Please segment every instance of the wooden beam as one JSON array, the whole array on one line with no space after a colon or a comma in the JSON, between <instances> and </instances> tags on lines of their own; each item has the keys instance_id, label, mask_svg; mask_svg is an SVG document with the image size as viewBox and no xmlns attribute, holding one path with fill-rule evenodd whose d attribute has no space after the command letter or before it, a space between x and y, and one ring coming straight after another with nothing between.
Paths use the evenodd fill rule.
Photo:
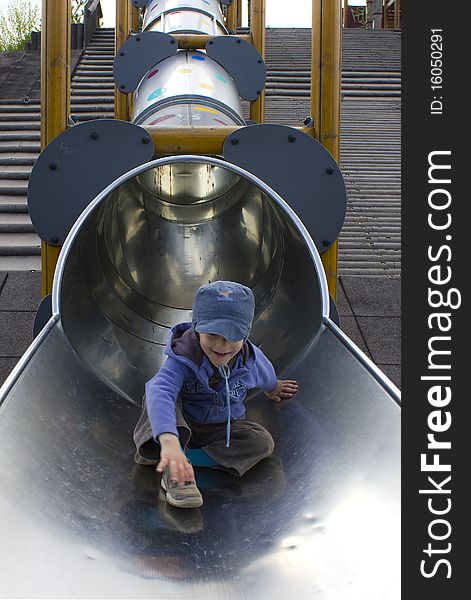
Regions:
<instances>
[{"instance_id":1,"label":"wooden beam","mask_svg":"<svg viewBox=\"0 0 471 600\"><path fill-rule=\"evenodd\" d=\"M250 7L250 25L253 42L253 44L257 49L264 60L265 58L265 0L251 0ZM250 119L259 123L264 123L265 103L265 90L260 90L260 94L258 99L250 103Z\"/></svg>"},{"instance_id":2,"label":"wooden beam","mask_svg":"<svg viewBox=\"0 0 471 600\"><path fill-rule=\"evenodd\" d=\"M235 33L237 28L238 17L237 10L238 6L236 0L234 0L231 4L227 6L226 21L226 25L229 30Z\"/></svg>"},{"instance_id":3,"label":"wooden beam","mask_svg":"<svg viewBox=\"0 0 471 600\"><path fill-rule=\"evenodd\" d=\"M71 0L42 0L41 55L41 145L42 149L58 135L67 129L70 110L70 67L71 45ZM43 296L51 293L54 273L60 248L42 241L42 292Z\"/></svg>"},{"instance_id":4,"label":"wooden beam","mask_svg":"<svg viewBox=\"0 0 471 600\"><path fill-rule=\"evenodd\" d=\"M227 137L242 128L238 126L228 127L208 127L166 128L155 126L143 126L153 139L157 155L190 154L215 155L222 155L223 145ZM312 136L312 128L303 127L293 129L295 129Z\"/></svg>"},{"instance_id":5,"label":"wooden beam","mask_svg":"<svg viewBox=\"0 0 471 600\"><path fill-rule=\"evenodd\" d=\"M130 6L129 0L116 0L116 15L115 38L115 52L117 52L129 37L131 27L129 6ZM129 121L129 103L128 96L115 87L115 118L121 120Z\"/></svg>"},{"instance_id":6,"label":"wooden beam","mask_svg":"<svg viewBox=\"0 0 471 600\"><path fill-rule=\"evenodd\" d=\"M205 45L208 41L216 36L211 35L197 34L171 34L177 41L180 49L204 49ZM249 35L225 36L228 37L236 37L251 44L252 44L252 37L249 33Z\"/></svg>"},{"instance_id":7,"label":"wooden beam","mask_svg":"<svg viewBox=\"0 0 471 600\"><path fill-rule=\"evenodd\" d=\"M311 56L312 72L311 97L311 115L314 120L314 131L317 138L327 149L338 163L340 160L340 114L341 80L341 4L337 0L313 0L312 7L312 52ZM327 278L330 294L336 300L338 251L338 240L325 252L321 256Z\"/></svg>"},{"instance_id":8,"label":"wooden beam","mask_svg":"<svg viewBox=\"0 0 471 600\"><path fill-rule=\"evenodd\" d=\"M400 11L401 9L400 4L400 0L395 0L394 9L394 28L396 29L400 29L401 25L400 20Z\"/></svg>"}]
</instances>

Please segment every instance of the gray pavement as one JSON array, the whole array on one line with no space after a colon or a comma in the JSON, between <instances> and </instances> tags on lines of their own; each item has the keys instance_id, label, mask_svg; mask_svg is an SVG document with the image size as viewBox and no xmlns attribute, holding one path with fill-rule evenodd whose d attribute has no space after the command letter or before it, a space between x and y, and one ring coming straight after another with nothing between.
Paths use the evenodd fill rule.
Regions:
<instances>
[{"instance_id":1,"label":"gray pavement","mask_svg":"<svg viewBox=\"0 0 471 600\"><path fill-rule=\"evenodd\" d=\"M401 383L400 345L401 341L400 317L401 309L401 278L341 276L339 280L337 302L342 328L345 332L400 389ZM0 272L0 384L2 383L31 343L35 313L41 299L40 288L40 272Z\"/></svg>"}]
</instances>

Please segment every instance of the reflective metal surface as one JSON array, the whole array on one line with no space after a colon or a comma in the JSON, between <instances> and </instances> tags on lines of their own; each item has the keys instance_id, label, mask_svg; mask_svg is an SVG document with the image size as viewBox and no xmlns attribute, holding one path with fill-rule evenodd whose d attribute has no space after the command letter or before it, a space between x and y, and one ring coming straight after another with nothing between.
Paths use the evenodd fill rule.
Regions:
<instances>
[{"instance_id":1,"label":"reflective metal surface","mask_svg":"<svg viewBox=\"0 0 471 600\"><path fill-rule=\"evenodd\" d=\"M186 157L150 163L154 176L161 169L163 185L145 188L143 166L103 191L78 220L66 242L57 266L53 302L54 319L0 392L0 597L158 598L213 599L227 598L360 600L399 599L400 413L389 388L369 368L360 351L335 332L326 315L328 297L318 255L298 218L263 182L228 164L230 189L204 203L198 184L193 194L183 181L176 185L178 202L172 203L171 190L165 186L169 165L174 162L177 182L186 161L200 179L203 164L223 169L222 160ZM188 317L195 287L211 278L233 278L253 287L258 302L252 338L275 363L280 377L297 378L301 390L297 398L278 407L260 393L248 400L248 417L269 428L276 442L275 454L240 479L207 469L197 469L197 482L205 498L202 509L183 511L166 506L152 468L134 466L131 433L138 414L143 382L158 366L170 322ZM163 207L172 204L175 214L193 207L192 223L168 218ZM208 219L208 207L213 206L214 216Z\"/></svg>"},{"instance_id":2,"label":"reflective metal surface","mask_svg":"<svg viewBox=\"0 0 471 600\"><path fill-rule=\"evenodd\" d=\"M238 91L232 78L218 63L200 51L190 51L180 50L177 54L158 63L143 79L134 95L132 121L138 124L156 125L170 127L196 125L210 125L214 127L226 125L245 124L241 114L242 110Z\"/></svg>"},{"instance_id":3,"label":"reflective metal surface","mask_svg":"<svg viewBox=\"0 0 471 600\"><path fill-rule=\"evenodd\" d=\"M256 316L252 338L262 346L271 348L271 357L278 369L282 368L300 354L318 330L321 317L321 296L319 280L309 249L287 215L270 201L266 194L254 184L223 167L224 162L212 165L204 162L164 164L148 170L121 184L98 205L77 235L64 266L60 293L61 317L64 330L76 352L102 380L136 403L140 402L144 384L161 364L169 328L176 322L189 320L194 291L202 284L219 279L237 280L252 288L257 302Z\"/></svg>"},{"instance_id":4,"label":"reflective metal surface","mask_svg":"<svg viewBox=\"0 0 471 600\"><path fill-rule=\"evenodd\" d=\"M146 8L143 20L143 31L162 31L166 33L199 33L209 35L227 35L220 3L216 0L153 0Z\"/></svg>"}]
</instances>

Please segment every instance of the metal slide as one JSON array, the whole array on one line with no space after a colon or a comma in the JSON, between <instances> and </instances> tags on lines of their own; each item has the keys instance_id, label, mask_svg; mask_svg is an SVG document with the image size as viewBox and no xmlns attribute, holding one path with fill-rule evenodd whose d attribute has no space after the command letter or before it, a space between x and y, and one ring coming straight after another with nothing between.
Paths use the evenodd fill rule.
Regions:
<instances>
[{"instance_id":1,"label":"metal slide","mask_svg":"<svg viewBox=\"0 0 471 600\"><path fill-rule=\"evenodd\" d=\"M283 126L245 124L239 99L255 100L262 91L267 70L256 48L226 33L221 7L216 0L132 0L145 10L143 32L132 36L116 54L114 72L118 89L134 95L132 123L109 120L92 121L73 126L44 148L32 172L28 190L29 209L35 230L48 245L63 245L55 273L50 318L0 390L0 598L59 598L252 599L394 600L399 597L400 414L397 389L329 318L330 302L323 266L316 248L326 251L338 236L346 210L346 190L338 165L318 142L301 131ZM279 407L259 393L248 399L248 418L264 425L275 438L275 453L240 479L210 468L197 468L197 481L205 499L202 509L175 509L165 504L154 468L134 465L132 432L139 415L144 383L160 368L170 326L191 318L192 297L199 285L219 279L236 280L252 288L257 303L252 338L274 363L279 377L298 379L300 393ZM153 159L160 151L145 127L181 127L187 134L197 128L238 127L224 142L223 157L179 156ZM204 51L178 50L171 32L209 34Z\"/></svg>"},{"instance_id":2,"label":"metal slide","mask_svg":"<svg viewBox=\"0 0 471 600\"><path fill-rule=\"evenodd\" d=\"M53 315L2 388L0 415L0 597L87 598L266 598L391 599L399 597L399 412L396 389L328 318L329 299L321 261L306 229L291 208L263 182L237 166L207 157L173 157L144 164L110 184L82 213L65 242L56 271L53 295ZM159 495L159 483L153 468L134 465L132 436L144 383L160 365L169 325L190 317L191 297L200 279L236 279L252 287L258 303L252 338L272 359L280 375L298 379L301 390L297 398L278 407L259 393L248 401L248 417L265 425L275 437L276 452L241 479L210 469L197 469L197 479L204 496L203 508L185 511L168 507ZM219 191L202 202L182 203L189 172L196 181Z\"/></svg>"}]
</instances>

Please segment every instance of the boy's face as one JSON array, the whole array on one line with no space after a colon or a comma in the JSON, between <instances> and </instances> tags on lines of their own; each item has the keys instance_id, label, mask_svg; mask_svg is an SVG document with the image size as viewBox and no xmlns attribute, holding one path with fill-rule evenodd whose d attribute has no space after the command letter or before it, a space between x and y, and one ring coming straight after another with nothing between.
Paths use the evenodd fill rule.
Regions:
<instances>
[{"instance_id":1,"label":"boy's face","mask_svg":"<svg viewBox=\"0 0 471 600\"><path fill-rule=\"evenodd\" d=\"M219 366L228 364L231 359L241 350L244 340L233 342L219 335L214 334L200 333L199 335L200 345L203 351L207 356L212 364L217 367Z\"/></svg>"}]
</instances>

